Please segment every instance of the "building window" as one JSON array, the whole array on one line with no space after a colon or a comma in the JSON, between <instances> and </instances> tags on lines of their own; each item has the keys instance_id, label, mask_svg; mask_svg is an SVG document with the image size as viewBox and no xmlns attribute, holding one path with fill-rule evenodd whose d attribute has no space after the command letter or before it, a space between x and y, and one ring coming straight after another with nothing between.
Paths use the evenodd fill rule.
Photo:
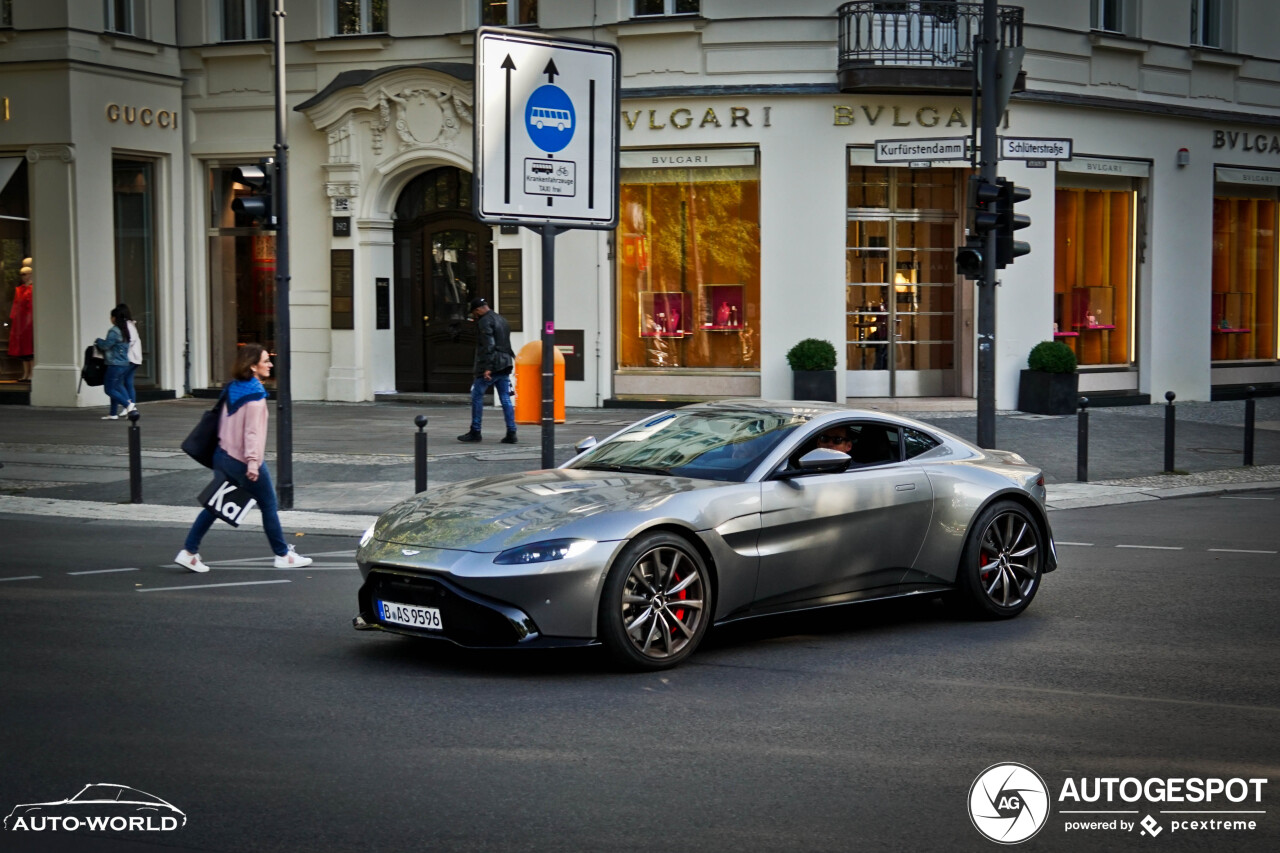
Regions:
<instances>
[{"instance_id":1,"label":"building window","mask_svg":"<svg viewBox=\"0 0 1280 853\"><path fill-rule=\"evenodd\" d=\"M1136 194L1132 188L1100 189L1063 187L1056 189L1055 237L1054 336L1072 347L1080 365L1128 366L1132 359L1132 340L1134 308Z\"/></svg>"},{"instance_id":2,"label":"building window","mask_svg":"<svg viewBox=\"0 0 1280 853\"><path fill-rule=\"evenodd\" d=\"M1192 0L1192 22L1191 45L1221 49L1230 49L1231 10L1229 0Z\"/></svg>"},{"instance_id":3,"label":"building window","mask_svg":"<svg viewBox=\"0 0 1280 853\"><path fill-rule=\"evenodd\" d=\"M387 29L387 0L336 0L336 8L335 31L337 35L354 35L374 33L385 33Z\"/></svg>"},{"instance_id":4,"label":"building window","mask_svg":"<svg viewBox=\"0 0 1280 853\"><path fill-rule=\"evenodd\" d=\"M1276 190L1254 191L1250 188L1220 184L1213 200L1212 311L1212 361L1275 359L1277 355L1277 229L1280 225Z\"/></svg>"},{"instance_id":5,"label":"building window","mask_svg":"<svg viewBox=\"0 0 1280 853\"><path fill-rule=\"evenodd\" d=\"M676 15L696 15L700 13L700 0L634 0L633 17L671 16Z\"/></svg>"},{"instance_id":6,"label":"building window","mask_svg":"<svg viewBox=\"0 0 1280 853\"><path fill-rule=\"evenodd\" d=\"M20 153L0 156L0 381L18 381L30 375L34 344L31 312L24 307L27 303L25 295L19 293L18 288L23 283L21 269L31 265L37 282L39 274L38 258L31 258L29 194L28 189L28 163ZM14 300L20 296L18 311L14 317Z\"/></svg>"},{"instance_id":7,"label":"building window","mask_svg":"<svg viewBox=\"0 0 1280 853\"><path fill-rule=\"evenodd\" d=\"M111 32L129 35L138 35L134 25L134 11L133 6L134 0L105 0L106 30Z\"/></svg>"},{"instance_id":8,"label":"building window","mask_svg":"<svg viewBox=\"0 0 1280 853\"><path fill-rule=\"evenodd\" d=\"M271 37L271 19L273 8L272 0L223 0L222 19L222 40L227 41L266 39Z\"/></svg>"},{"instance_id":9,"label":"building window","mask_svg":"<svg viewBox=\"0 0 1280 853\"><path fill-rule=\"evenodd\" d=\"M274 233L256 227L251 217L231 210L234 198L250 195L250 189L233 180L234 165L212 167L209 177L211 224L208 241L211 382L217 386L225 382L239 345L256 342L275 353L275 302L276 246Z\"/></svg>"},{"instance_id":10,"label":"building window","mask_svg":"<svg viewBox=\"0 0 1280 853\"><path fill-rule=\"evenodd\" d=\"M754 149L720 149L699 154L709 165L697 168L623 168L621 175L618 244L618 368L759 368L760 285L759 170ZM644 152L624 152L624 164L648 160ZM689 152L662 152L668 162L693 159L679 156Z\"/></svg>"},{"instance_id":11,"label":"building window","mask_svg":"<svg viewBox=\"0 0 1280 853\"><path fill-rule=\"evenodd\" d=\"M488 26L504 26L537 25L537 0L481 0L481 24Z\"/></svg>"},{"instance_id":12,"label":"building window","mask_svg":"<svg viewBox=\"0 0 1280 853\"><path fill-rule=\"evenodd\" d=\"M143 359L134 381L137 386L154 387L159 383L156 354L158 308L157 303L155 198L155 162L146 160L118 158L113 161L113 184L115 279L116 302L127 304L134 319L142 344Z\"/></svg>"},{"instance_id":13,"label":"building window","mask_svg":"<svg viewBox=\"0 0 1280 853\"><path fill-rule=\"evenodd\" d=\"M1115 33L1123 33L1127 32L1124 0L1091 0L1091 29Z\"/></svg>"}]
</instances>

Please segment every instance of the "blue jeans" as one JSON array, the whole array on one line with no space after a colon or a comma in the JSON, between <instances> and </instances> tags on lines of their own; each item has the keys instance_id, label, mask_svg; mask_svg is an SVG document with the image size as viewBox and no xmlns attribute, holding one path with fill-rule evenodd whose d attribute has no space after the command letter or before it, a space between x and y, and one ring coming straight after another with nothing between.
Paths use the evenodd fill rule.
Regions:
<instances>
[{"instance_id":1,"label":"blue jeans","mask_svg":"<svg viewBox=\"0 0 1280 853\"><path fill-rule=\"evenodd\" d=\"M502 407L507 430L513 433L516 429L513 405L511 399L510 373L506 374L491 375L491 379L486 380L481 376L475 378L471 387L471 431L480 432L483 412L484 398L490 387L495 387Z\"/></svg>"},{"instance_id":2,"label":"blue jeans","mask_svg":"<svg viewBox=\"0 0 1280 853\"><path fill-rule=\"evenodd\" d=\"M289 552L278 516L277 500L266 462L260 463L258 480L250 481L247 476L247 464L228 455L220 448L215 451L212 470L224 473L228 480L245 489L255 498L261 511L264 530L275 556L284 556ZM208 508L204 508L191 527L184 546L185 550L193 554L198 553L201 541L218 517Z\"/></svg>"},{"instance_id":3,"label":"blue jeans","mask_svg":"<svg viewBox=\"0 0 1280 853\"><path fill-rule=\"evenodd\" d=\"M134 382L134 377L138 369L138 365L131 363L127 366L122 385L123 390L129 402L137 403L137 397Z\"/></svg>"},{"instance_id":4,"label":"blue jeans","mask_svg":"<svg viewBox=\"0 0 1280 853\"><path fill-rule=\"evenodd\" d=\"M110 415L117 415L117 405L122 409L126 408L131 400L126 394L124 381L131 365L108 365L104 383L104 390L111 400Z\"/></svg>"}]
</instances>

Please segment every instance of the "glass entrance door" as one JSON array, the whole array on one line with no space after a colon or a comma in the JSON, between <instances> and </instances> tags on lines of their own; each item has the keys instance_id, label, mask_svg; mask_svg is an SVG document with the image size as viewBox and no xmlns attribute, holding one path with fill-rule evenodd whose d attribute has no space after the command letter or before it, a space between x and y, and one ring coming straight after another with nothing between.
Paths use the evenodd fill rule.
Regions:
<instances>
[{"instance_id":1,"label":"glass entrance door","mask_svg":"<svg viewBox=\"0 0 1280 853\"><path fill-rule=\"evenodd\" d=\"M846 255L847 391L848 396L953 396L957 391L957 290L955 260L959 197L958 169L897 169L852 166L850 170Z\"/></svg>"}]
</instances>

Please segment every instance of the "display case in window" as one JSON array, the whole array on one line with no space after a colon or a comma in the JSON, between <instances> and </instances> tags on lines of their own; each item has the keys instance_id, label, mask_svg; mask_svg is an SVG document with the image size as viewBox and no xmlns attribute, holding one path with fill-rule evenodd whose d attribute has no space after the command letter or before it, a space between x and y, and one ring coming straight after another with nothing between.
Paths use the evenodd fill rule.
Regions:
<instances>
[{"instance_id":1,"label":"display case in window","mask_svg":"<svg viewBox=\"0 0 1280 853\"><path fill-rule=\"evenodd\" d=\"M1072 301L1071 329L1076 331L1099 330L1114 330L1114 289L1110 287L1075 287L1071 291Z\"/></svg>"},{"instance_id":2,"label":"display case in window","mask_svg":"<svg viewBox=\"0 0 1280 853\"><path fill-rule=\"evenodd\" d=\"M739 284L720 284L718 285L706 285L701 288L701 306L702 314L700 326L703 331L741 331L744 320L744 286Z\"/></svg>"},{"instance_id":3,"label":"display case in window","mask_svg":"<svg viewBox=\"0 0 1280 853\"><path fill-rule=\"evenodd\" d=\"M1212 294L1212 315L1213 329L1214 333L1229 334L1234 333L1238 334L1251 332L1253 294L1244 292L1221 292Z\"/></svg>"},{"instance_id":4,"label":"display case in window","mask_svg":"<svg viewBox=\"0 0 1280 853\"><path fill-rule=\"evenodd\" d=\"M689 294L682 292L643 291L640 295L640 337L680 338L691 332Z\"/></svg>"},{"instance_id":5,"label":"display case in window","mask_svg":"<svg viewBox=\"0 0 1280 853\"><path fill-rule=\"evenodd\" d=\"M1065 306L1067 294L1059 292L1054 294L1053 335L1054 339L1078 337L1079 333L1070 329L1066 321L1067 317Z\"/></svg>"}]
</instances>

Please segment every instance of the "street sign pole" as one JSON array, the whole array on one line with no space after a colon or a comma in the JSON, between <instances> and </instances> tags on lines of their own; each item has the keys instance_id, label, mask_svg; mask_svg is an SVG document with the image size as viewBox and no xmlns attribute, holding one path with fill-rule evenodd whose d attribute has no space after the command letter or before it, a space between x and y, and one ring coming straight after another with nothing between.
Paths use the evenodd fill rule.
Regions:
<instances>
[{"instance_id":1,"label":"street sign pole","mask_svg":"<svg viewBox=\"0 0 1280 853\"><path fill-rule=\"evenodd\" d=\"M287 192L287 124L285 72L285 21L284 0L275 0L274 19L275 99L276 134L275 145L275 177L272 194L276 204L277 227L276 234L276 316L275 339L276 346L277 444L277 501L280 509L292 509L294 505L294 489L292 459L291 343L290 326L290 267Z\"/></svg>"},{"instance_id":2,"label":"street sign pole","mask_svg":"<svg viewBox=\"0 0 1280 853\"><path fill-rule=\"evenodd\" d=\"M993 229L985 235L983 245L983 272L978 284L978 374L977 445L987 449L996 448L995 421L996 264L997 236ZM982 179L993 183L997 180L998 162L999 85L997 80L999 32L997 20L997 0L984 0L982 25L980 33L981 87L980 173Z\"/></svg>"},{"instance_id":3,"label":"street sign pole","mask_svg":"<svg viewBox=\"0 0 1280 853\"><path fill-rule=\"evenodd\" d=\"M544 225L537 229L541 234L542 264L542 309L543 325L541 339L542 350L541 379L541 423L542 427L541 468L554 468L555 401L554 372L555 361L554 286L555 236L563 230L552 225Z\"/></svg>"}]
</instances>

